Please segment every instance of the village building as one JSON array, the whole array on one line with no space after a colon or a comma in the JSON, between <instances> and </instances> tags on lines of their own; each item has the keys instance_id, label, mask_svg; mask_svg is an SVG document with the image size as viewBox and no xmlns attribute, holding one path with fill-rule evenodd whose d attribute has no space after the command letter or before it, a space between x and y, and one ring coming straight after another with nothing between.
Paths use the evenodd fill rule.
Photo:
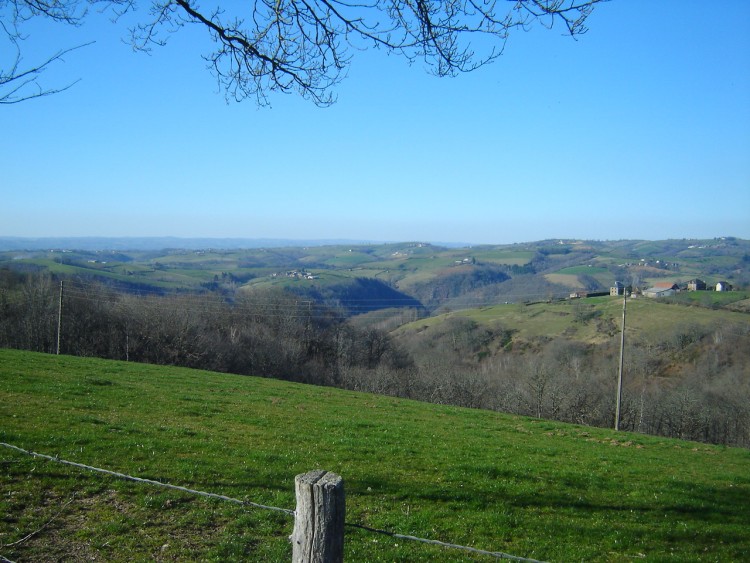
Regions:
<instances>
[{"instance_id":1,"label":"village building","mask_svg":"<svg viewBox=\"0 0 750 563\"><path fill-rule=\"evenodd\" d=\"M643 296L651 298L658 298L672 296L681 290L676 283L670 282L660 282L653 285L653 286L643 291Z\"/></svg>"},{"instance_id":2,"label":"village building","mask_svg":"<svg viewBox=\"0 0 750 563\"><path fill-rule=\"evenodd\" d=\"M688 282L687 287L688 291L702 291L708 289L705 281L696 278Z\"/></svg>"},{"instance_id":3,"label":"village building","mask_svg":"<svg viewBox=\"0 0 750 563\"><path fill-rule=\"evenodd\" d=\"M617 280L611 288L610 286L610 295L612 296L623 295L625 288L624 284L618 281Z\"/></svg>"},{"instance_id":4,"label":"village building","mask_svg":"<svg viewBox=\"0 0 750 563\"><path fill-rule=\"evenodd\" d=\"M725 281L719 281L716 285L715 289L717 292L726 291L732 291L732 285Z\"/></svg>"},{"instance_id":5,"label":"village building","mask_svg":"<svg viewBox=\"0 0 750 563\"><path fill-rule=\"evenodd\" d=\"M676 290L671 288L666 288L652 287L643 291L643 296L651 298L656 298L672 296L676 293Z\"/></svg>"},{"instance_id":6,"label":"village building","mask_svg":"<svg viewBox=\"0 0 750 563\"><path fill-rule=\"evenodd\" d=\"M674 292L678 292L680 290L679 285L673 282L658 282L653 284L652 288L665 289L670 289L674 291Z\"/></svg>"}]
</instances>

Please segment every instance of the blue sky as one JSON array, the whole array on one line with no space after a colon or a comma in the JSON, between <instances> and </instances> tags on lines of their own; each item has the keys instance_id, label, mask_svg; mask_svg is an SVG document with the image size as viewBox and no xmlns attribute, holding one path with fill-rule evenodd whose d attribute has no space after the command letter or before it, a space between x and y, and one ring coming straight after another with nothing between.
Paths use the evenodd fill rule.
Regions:
<instances>
[{"instance_id":1,"label":"blue sky","mask_svg":"<svg viewBox=\"0 0 750 563\"><path fill-rule=\"evenodd\" d=\"M60 86L81 77L81 81L61 94L0 108L0 236L151 236L281 238L507 243L553 238L648 239L732 236L750 238L750 4L740 0L713 3L639 0L614 0L597 8L589 19L589 32L575 41L556 29L511 34L504 55L492 65L456 78L436 78L398 58L379 52L357 52L333 107L320 108L295 96L271 95L271 108L257 108L251 100L227 104L200 56L212 46L197 30L183 30L150 55L134 52L122 41L128 30L97 15L77 30L42 23L29 28L23 56L31 63L60 49L96 40L95 44L69 54L43 77L45 85Z\"/></svg>"}]
</instances>

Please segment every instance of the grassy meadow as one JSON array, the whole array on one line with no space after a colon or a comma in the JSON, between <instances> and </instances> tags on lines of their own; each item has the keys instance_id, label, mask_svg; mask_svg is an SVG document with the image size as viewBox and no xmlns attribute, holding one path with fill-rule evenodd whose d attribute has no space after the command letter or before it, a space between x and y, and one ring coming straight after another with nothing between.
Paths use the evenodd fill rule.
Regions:
<instances>
[{"instance_id":1,"label":"grassy meadow","mask_svg":"<svg viewBox=\"0 0 750 563\"><path fill-rule=\"evenodd\" d=\"M397 334L438 325L450 317L465 317L482 324L492 325L496 324L513 331L513 342L530 341L541 338L555 338L561 335L583 342L593 343L607 341L620 332L622 321L622 297L604 296L592 298L530 303L509 303L452 312L414 321L397 328ZM748 321L747 313L725 309L681 306L678 302L645 298L628 299L626 321L626 328L629 339L658 340L689 327L701 327L707 330L719 327L746 326ZM723 295L715 292L692 292L688 294L703 293L713 297ZM744 292L732 292L744 296Z\"/></svg>"},{"instance_id":2,"label":"grassy meadow","mask_svg":"<svg viewBox=\"0 0 750 563\"><path fill-rule=\"evenodd\" d=\"M344 476L347 494L347 522L547 561L750 561L750 451L564 424L265 379L129 363L0 350L0 441L77 462L278 507L294 509L294 475L321 467ZM15 561L93 560L98 561L194 560L217 561L288 561L291 557L290 535L293 524L290 516L130 482L37 459L0 446L0 555ZM485 561L488 557L396 539L349 527L345 546L347 561Z\"/></svg>"}]
</instances>

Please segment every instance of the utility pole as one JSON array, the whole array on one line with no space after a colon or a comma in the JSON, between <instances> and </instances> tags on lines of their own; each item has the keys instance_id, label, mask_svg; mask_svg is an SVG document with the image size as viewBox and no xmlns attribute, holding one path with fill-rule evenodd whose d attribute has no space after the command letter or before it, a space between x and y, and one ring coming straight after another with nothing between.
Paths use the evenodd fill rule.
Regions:
<instances>
[{"instance_id":1,"label":"utility pole","mask_svg":"<svg viewBox=\"0 0 750 563\"><path fill-rule=\"evenodd\" d=\"M622 385L624 361L625 326L626 314L627 291L626 287L623 287L623 307L622 318L621 339L621 343L617 389L615 423L615 430L619 432L622 391Z\"/></svg>"},{"instance_id":2,"label":"utility pole","mask_svg":"<svg viewBox=\"0 0 750 563\"><path fill-rule=\"evenodd\" d=\"M63 298L63 280L60 281L59 298L58 315L57 338L57 343L56 354L59 355L60 353L61 329L62 310Z\"/></svg>"}]
</instances>

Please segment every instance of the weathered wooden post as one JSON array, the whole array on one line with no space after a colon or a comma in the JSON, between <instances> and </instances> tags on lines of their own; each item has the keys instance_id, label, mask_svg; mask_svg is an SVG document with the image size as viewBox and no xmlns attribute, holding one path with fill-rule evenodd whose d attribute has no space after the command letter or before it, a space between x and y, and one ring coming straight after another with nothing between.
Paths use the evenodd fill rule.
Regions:
<instances>
[{"instance_id":1,"label":"weathered wooden post","mask_svg":"<svg viewBox=\"0 0 750 563\"><path fill-rule=\"evenodd\" d=\"M293 546L293 563L343 563L344 528L345 516L345 499L343 479L337 474L322 470L315 470L295 477L296 502L295 523L291 539Z\"/></svg>"}]
</instances>

